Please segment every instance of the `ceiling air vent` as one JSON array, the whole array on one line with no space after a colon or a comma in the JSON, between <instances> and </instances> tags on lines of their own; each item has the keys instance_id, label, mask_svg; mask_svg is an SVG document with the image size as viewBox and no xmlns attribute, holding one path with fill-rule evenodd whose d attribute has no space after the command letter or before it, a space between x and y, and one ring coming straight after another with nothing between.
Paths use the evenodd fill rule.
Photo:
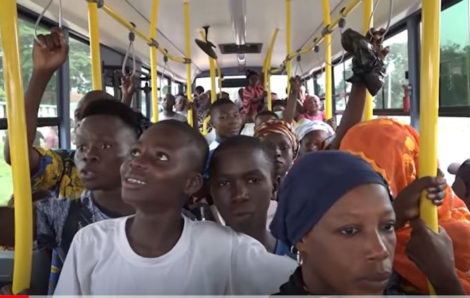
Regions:
<instances>
[{"instance_id":1,"label":"ceiling air vent","mask_svg":"<svg viewBox=\"0 0 470 298\"><path fill-rule=\"evenodd\" d=\"M239 46L234 43L230 43L232 44L219 44L219 48L222 54L237 54L241 53L252 54L257 54L261 53L262 47L262 43L246 43L245 45Z\"/></svg>"}]
</instances>

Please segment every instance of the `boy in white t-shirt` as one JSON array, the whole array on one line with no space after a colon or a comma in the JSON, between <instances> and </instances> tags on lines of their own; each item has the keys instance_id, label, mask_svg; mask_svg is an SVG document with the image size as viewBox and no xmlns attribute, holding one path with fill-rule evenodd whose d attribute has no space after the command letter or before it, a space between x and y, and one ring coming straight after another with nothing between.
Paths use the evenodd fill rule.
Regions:
<instances>
[{"instance_id":1,"label":"boy in white t-shirt","mask_svg":"<svg viewBox=\"0 0 470 298\"><path fill-rule=\"evenodd\" d=\"M186 124L172 119L156 124L147 130L131 151L131 155L121 168L121 174L123 186L122 195L124 201L136 209L135 216L109 220L88 226L77 233L67 257L55 295L179 295L270 294L276 292L282 282L286 280L297 266L293 260L268 253L261 243L245 235L239 234L226 227L207 222L193 222L181 215L181 208L186 199L202 186L202 172L208 151L205 139Z\"/></svg>"}]
</instances>

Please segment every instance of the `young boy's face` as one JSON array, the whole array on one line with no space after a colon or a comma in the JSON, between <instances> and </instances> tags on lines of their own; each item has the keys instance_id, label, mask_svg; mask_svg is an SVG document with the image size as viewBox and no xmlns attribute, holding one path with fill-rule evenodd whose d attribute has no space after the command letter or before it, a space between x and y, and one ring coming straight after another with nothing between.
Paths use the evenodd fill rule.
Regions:
<instances>
[{"instance_id":1,"label":"young boy's face","mask_svg":"<svg viewBox=\"0 0 470 298\"><path fill-rule=\"evenodd\" d=\"M238 135L240 131L242 124L242 119L239 110L235 104L225 104L216 108L211 114L211 120L216 132L219 137L223 138L227 138Z\"/></svg>"},{"instance_id":2,"label":"young boy's face","mask_svg":"<svg viewBox=\"0 0 470 298\"><path fill-rule=\"evenodd\" d=\"M202 183L201 174L196 172L194 164L196 145L189 141L189 137L183 132L177 128L167 125L157 124L148 128L131 150L130 155L121 167L122 195L124 201L142 211L160 211L173 208L181 208L183 201L186 197L199 190Z\"/></svg>"},{"instance_id":3,"label":"young boy's face","mask_svg":"<svg viewBox=\"0 0 470 298\"><path fill-rule=\"evenodd\" d=\"M217 154L212 168L210 186L210 193L216 205L227 225L237 231L247 233L244 228L254 222L258 222L264 226L266 222L267 210L272 197L274 188L273 181L274 171L272 162L268 158L263 150L248 147L246 148L234 147L236 148L225 150Z\"/></svg>"},{"instance_id":4,"label":"young boy's face","mask_svg":"<svg viewBox=\"0 0 470 298\"><path fill-rule=\"evenodd\" d=\"M121 182L119 170L122 163L129 153L130 149L136 141L136 133L117 117L105 115L95 115L84 119L77 131L76 138L76 143L77 149L74 157L79 177L86 189L93 190L103 190L112 189L120 186Z\"/></svg>"}]
</instances>

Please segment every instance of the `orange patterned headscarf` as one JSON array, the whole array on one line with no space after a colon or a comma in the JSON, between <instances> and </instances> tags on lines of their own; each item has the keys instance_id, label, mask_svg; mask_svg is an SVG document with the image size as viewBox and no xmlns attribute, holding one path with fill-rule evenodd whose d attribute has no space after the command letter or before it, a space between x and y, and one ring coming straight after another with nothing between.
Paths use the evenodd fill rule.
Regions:
<instances>
[{"instance_id":1,"label":"orange patterned headscarf","mask_svg":"<svg viewBox=\"0 0 470 298\"><path fill-rule=\"evenodd\" d=\"M419 159L419 137L417 133L411 126L402 124L390 119L377 119L361 123L350 129L341 142L340 149L360 154L373 161L374 165L382 168L385 172L385 178L390 186L392 194L396 197L398 193L417 178ZM457 272L461 282L467 294L470 294L470 214L463 201L456 197L448 185L443 205L438 208L439 224L447 231L453 242L455 260ZM406 256L406 246L410 238L411 228L407 225L396 232L397 236L397 243L394 262L394 268L403 278L406 284L421 294L429 293L425 276L411 260Z\"/></svg>"}]
</instances>

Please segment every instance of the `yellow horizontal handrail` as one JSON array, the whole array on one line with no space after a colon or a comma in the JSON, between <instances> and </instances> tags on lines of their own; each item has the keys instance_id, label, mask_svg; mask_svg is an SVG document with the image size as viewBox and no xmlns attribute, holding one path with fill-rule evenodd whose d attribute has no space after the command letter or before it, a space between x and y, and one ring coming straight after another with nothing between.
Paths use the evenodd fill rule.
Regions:
<instances>
[{"instance_id":1,"label":"yellow horizontal handrail","mask_svg":"<svg viewBox=\"0 0 470 298\"><path fill-rule=\"evenodd\" d=\"M323 28L322 32L316 37L308 44L302 48L292 53L288 54L286 58L278 68L271 69L270 73L274 74L282 72L285 68L288 61L290 61L298 56L308 53L314 50L316 46L320 45L324 41L325 37L324 31L330 33L334 31L338 27L340 20L350 15L353 10L360 4L361 0L351 0L347 5L342 8L340 12L327 27Z\"/></svg>"},{"instance_id":2,"label":"yellow horizontal handrail","mask_svg":"<svg viewBox=\"0 0 470 298\"><path fill-rule=\"evenodd\" d=\"M160 46L155 40L148 36L138 29L136 27L133 23L129 21L124 18L117 12L108 5L107 4L103 4L102 8L107 14L125 27L129 30L135 33L135 35L144 40L147 44L151 46L155 46L163 55L168 57L172 61L185 64L191 60L184 57L178 57L174 55L170 54L166 48Z\"/></svg>"}]
</instances>

